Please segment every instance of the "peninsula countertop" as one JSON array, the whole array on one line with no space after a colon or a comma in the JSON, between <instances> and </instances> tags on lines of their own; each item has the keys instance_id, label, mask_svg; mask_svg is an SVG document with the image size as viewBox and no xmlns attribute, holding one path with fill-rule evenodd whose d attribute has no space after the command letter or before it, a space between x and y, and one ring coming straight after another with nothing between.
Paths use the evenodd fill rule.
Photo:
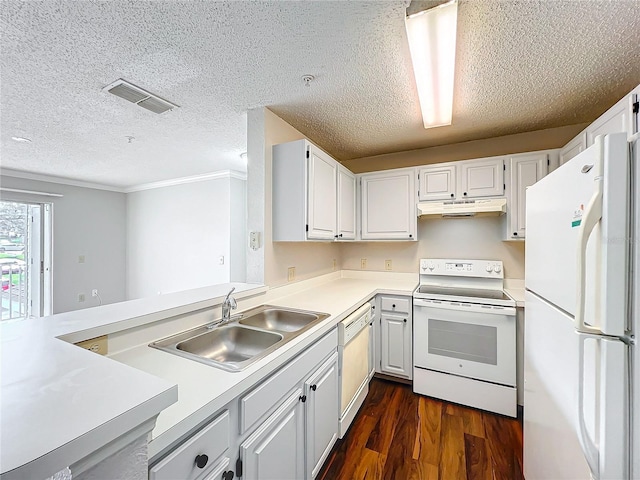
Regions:
<instances>
[{"instance_id":1,"label":"peninsula countertop","mask_svg":"<svg viewBox=\"0 0 640 480\"><path fill-rule=\"evenodd\" d=\"M224 284L39 318L7 322L0 325L0 440L0 475L2 479L21 478L46 478L74 463L143 422L178 400L177 384L80 348L71 343L141 325L197 308L218 305L232 286L236 286L237 298L263 293L267 287L249 284Z\"/></svg>"}]
</instances>

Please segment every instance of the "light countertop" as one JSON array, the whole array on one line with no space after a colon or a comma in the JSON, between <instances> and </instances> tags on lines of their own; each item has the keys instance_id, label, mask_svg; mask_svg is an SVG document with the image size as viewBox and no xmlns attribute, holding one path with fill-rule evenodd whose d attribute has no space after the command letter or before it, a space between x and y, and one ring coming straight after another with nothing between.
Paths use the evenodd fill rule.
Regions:
<instances>
[{"instance_id":1,"label":"light countertop","mask_svg":"<svg viewBox=\"0 0 640 480\"><path fill-rule=\"evenodd\" d=\"M70 343L138 326L189 310L219 304L232 285L236 286L239 298L264 292L266 287L247 284L226 284L66 313L38 319L3 322L0 326L0 475L2 479L19 478L45 478L67 467L136 426L151 418L177 400L178 390L175 382L161 378L85 350Z\"/></svg>"},{"instance_id":2,"label":"light countertop","mask_svg":"<svg viewBox=\"0 0 640 480\"><path fill-rule=\"evenodd\" d=\"M523 279L505 279L505 285L504 289L507 294L513 298L516 302L516 307L521 308L525 306L525 287Z\"/></svg>"},{"instance_id":3,"label":"light countertop","mask_svg":"<svg viewBox=\"0 0 640 480\"><path fill-rule=\"evenodd\" d=\"M366 273L345 271L323 277L316 281L302 282L302 285L274 289L259 299L260 304L267 303L271 305L323 312L330 314L329 318L293 339L274 352L240 372L229 372L149 347L145 343L112 355L113 359L178 385L179 400L159 414L149 447L150 458L164 451L178 439L200 424L228 403L308 347L366 301L379 293L410 295L418 283L417 274L383 274L370 272ZM239 303L239 311L253 307L257 300Z\"/></svg>"}]
</instances>

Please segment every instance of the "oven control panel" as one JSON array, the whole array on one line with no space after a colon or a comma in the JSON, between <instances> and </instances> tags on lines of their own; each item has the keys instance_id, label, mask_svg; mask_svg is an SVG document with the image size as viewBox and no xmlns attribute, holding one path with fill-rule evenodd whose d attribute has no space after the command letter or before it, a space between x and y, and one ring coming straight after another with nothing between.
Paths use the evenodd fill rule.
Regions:
<instances>
[{"instance_id":1,"label":"oven control panel","mask_svg":"<svg viewBox=\"0 0 640 480\"><path fill-rule=\"evenodd\" d=\"M503 278L503 263L499 260L474 260L452 259L420 259L420 275L454 276L494 278Z\"/></svg>"}]
</instances>

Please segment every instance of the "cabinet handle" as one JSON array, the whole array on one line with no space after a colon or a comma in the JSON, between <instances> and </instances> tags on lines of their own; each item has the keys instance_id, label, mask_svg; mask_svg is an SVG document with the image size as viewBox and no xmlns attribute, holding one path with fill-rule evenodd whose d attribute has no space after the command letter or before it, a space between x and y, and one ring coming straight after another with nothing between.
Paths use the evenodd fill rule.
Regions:
<instances>
[{"instance_id":1,"label":"cabinet handle","mask_svg":"<svg viewBox=\"0 0 640 480\"><path fill-rule=\"evenodd\" d=\"M454 197L454 193L451 193L450 196L452 199Z\"/></svg>"},{"instance_id":2,"label":"cabinet handle","mask_svg":"<svg viewBox=\"0 0 640 480\"><path fill-rule=\"evenodd\" d=\"M340 234L339 237L343 237L343 234Z\"/></svg>"},{"instance_id":3,"label":"cabinet handle","mask_svg":"<svg viewBox=\"0 0 640 480\"><path fill-rule=\"evenodd\" d=\"M396 308L396 305L394 304L392 304L392 308Z\"/></svg>"},{"instance_id":4,"label":"cabinet handle","mask_svg":"<svg viewBox=\"0 0 640 480\"><path fill-rule=\"evenodd\" d=\"M518 236L518 233L516 232L513 233L514 236Z\"/></svg>"},{"instance_id":5,"label":"cabinet handle","mask_svg":"<svg viewBox=\"0 0 640 480\"><path fill-rule=\"evenodd\" d=\"M317 385L313 384L315 385L311 385L310 388L311 390L315 392L317 388Z\"/></svg>"},{"instance_id":6,"label":"cabinet handle","mask_svg":"<svg viewBox=\"0 0 640 480\"><path fill-rule=\"evenodd\" d=\"M233 480L234 476L234 472L232 471L225 471L222 475L222 480Z\"/></svg>"},{"instance_id":7,"label":"cabinet handle","mask_svg":"<svg viewBox=\"0 0 640 480\"><path fill-rule=\"evenodd\" d=\"M467 196L467 192L464 192L463 195L466 196Z\"/></svg>"},{"instance_id":8,"label":"cabinet handle","mask_svg":"<svg viewBox=\"0 0 640 480\"><path fill-rule=\"evenodd\" d=\"M299 397L299 400L303 402L303 403L306 402L307 396L305 395L303 395Z\"/></svg>"},{"instance_id":9,"label":"cabinet handle","mask_svg":"<svg viewBox=\"0 0 640 480\"><path fill-rule=\"evenodd\" d=\"M335 237L333 238L336 238L337 240L338 236L337 234L333 236Z\"/></svg>"},{"instance_id":10,"label":"cabinet handle","mask_svg":"<svg viewBox=\"0 0 640 480\"><path fill-rule=\"evenodd\" d=\"M206 465L208 461L208 456L205 454L200 454L202 455L197 455L195 459L196 466L201 469L203 469Z\"/></svg>"},{"instance_id":11,"label":"cabinet handle","mask_svg":"<svg viewBox=\"0 0 640 480\"><path fill-rule=\"evenodd\" d=\"M409 238L412 238L412 234L411 235L410 233Z\"/></svg>"},{"instance_id":12,"label":"cabinet handle","mask_svg":"<svg viewBox=\"0 0 640 480\"><path fill-rule=\"evenodd\" d=\"M406 318L402 320L404 320L404 323L407 323L407 319Z\"/></svg>"}]
</instances>

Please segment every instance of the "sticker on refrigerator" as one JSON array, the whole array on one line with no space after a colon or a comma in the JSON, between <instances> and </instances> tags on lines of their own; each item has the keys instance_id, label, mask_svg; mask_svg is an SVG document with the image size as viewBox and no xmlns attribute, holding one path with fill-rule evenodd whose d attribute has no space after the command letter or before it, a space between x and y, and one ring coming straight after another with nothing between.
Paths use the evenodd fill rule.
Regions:
<instances>
[{"instance_id":1,"label":"sticker on refrigerator","mask_svg":"<svg viewBox=\"0 0 640 480\"><path fill-rule=\"evenodd\" d=\"M584 209L584 205L582 204L581 204L579 209L574 210L571 226L572 228L580 226L583 214Z\"/></svg>"}]
</instances>

